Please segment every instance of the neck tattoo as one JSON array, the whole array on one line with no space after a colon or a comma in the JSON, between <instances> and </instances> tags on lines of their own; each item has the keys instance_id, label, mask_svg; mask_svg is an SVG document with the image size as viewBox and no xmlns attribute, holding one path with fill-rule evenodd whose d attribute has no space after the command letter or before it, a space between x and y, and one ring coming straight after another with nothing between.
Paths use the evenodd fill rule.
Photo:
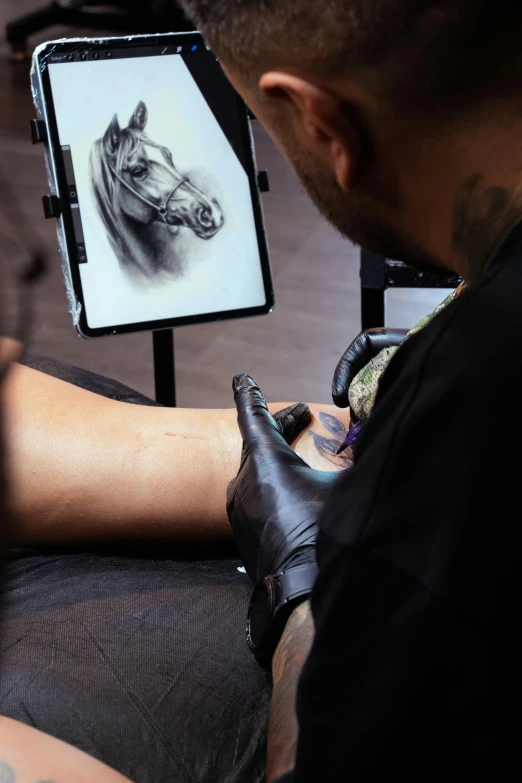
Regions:
<instances>
[{"instance_id":1,"label":"neck tattoo","mask_svg":"<svg viewBox=\"0 0 522 783\"><path fill-rule=\"evenodd\" d=\"M466 280L470 282L480 276L494 259L496 254L509 234L522 218L522 192L502 186L485 185L482 174L477 174L464 181L456 192L453 215L453 245L458 257L458 272Z\"/></svg>"}]
</instances>

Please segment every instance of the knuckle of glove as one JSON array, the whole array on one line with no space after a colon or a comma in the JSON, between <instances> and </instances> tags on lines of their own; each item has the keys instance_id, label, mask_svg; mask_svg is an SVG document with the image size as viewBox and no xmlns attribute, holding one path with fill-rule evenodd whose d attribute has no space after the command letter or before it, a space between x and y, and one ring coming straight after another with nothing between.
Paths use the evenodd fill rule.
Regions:
<instances>
[{"instance_id":1,"label":"knuckle of glove","mask_svg":"<svg viewBox=\"0 0 522 783\"><path fill-rule=\"evenodd\" d=\"M337 394L347 394L349 385L358 373L367 363L371 357L367 355L371 352L371 343L366 332L361 332L353 341L347 349L338 364L334 377L334 388Z\"/></svg>"},{"instance_id":2,"label":"knuckle of glove","mask_svg":"<svg viewBox=\"0 0 522 783\"><path fill-rule=\"evenodd\" d=\"M274 420L280 433L287 443L292 443L304 428L310 424L311 420L311 413L308 405L304 403L297 403L289 407L274 414Z\"/></svg>"},{"instance_id":3,"label":"knuckle of glove","mask_svg":"<svg viewBox=\"0 0 522 783\"><path fill-rule=\"evenodd\" d=\"M234 396L236 403L241 402L245 403L247 407L252 409L259 408L267 410L266 402L262 393L258 385L250 376L243 374L234 377Z\"/></svg>"},{"instance_id":4,"label":"knuckle of glove","mask_svg":"<svg viewBox=\"0 0 522 783\"><path fill-rule=\"evenodd\" d=\"M399 346L403 342L408 330L384 328L374 328L367 331L370 348L370 355L368 360L375 357L381 351L387 348Z\"/></svg>"},{"instance_id":5,"label":"knuckle of glove","mask_svg":"<svg viewBox=\"0 0 522 783\"><path fill-rule=\"evenodd\" d=\"M354 376L352 365L350 360L345 353L338 364L334 376L332 387L332 396L337 407L348 407L348 393L349 387Z\"/></svg>"},{"instance_id":6,"label":"knuckle of glove","mask_svg":"<svg viewBox=\"0 0 522 783\"><path fill-rule=\"evenodd\" d=\"M400 345L407 331L379 327L360 332L347 349L338 364L334 377L332 388L332 395L337 405L341 407L348 405L348 393L350 385L360 371L384 348Z\"/></svg>"}]
</instances>

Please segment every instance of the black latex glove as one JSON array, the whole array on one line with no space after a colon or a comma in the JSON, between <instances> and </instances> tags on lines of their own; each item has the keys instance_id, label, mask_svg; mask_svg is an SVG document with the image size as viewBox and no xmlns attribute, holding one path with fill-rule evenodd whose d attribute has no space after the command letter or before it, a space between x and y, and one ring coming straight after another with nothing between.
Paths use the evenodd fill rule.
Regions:
<instances>
[{"instance_id":1,"label":"black latex glove","mask_svg":"<svg viewBox=\"0 0 522 783\"><path fill-rule=\"evenodd\" d=\"M308 406L304 403L296 403L272 415L277 425L277 428L288 444L292 444L307 423L303 425L303 421L307 418L310 423L310 414Z\"/></svg>"},{"instance_id":2,"label":"black latex glove","mask_svg":"<svg viewBox=\"0 0 522 783\"><path fill-rule=\"evenodd\" d=\"M349 406L348 393L351 382L366 365L385 348L394 347L401 345L408 332L400 329L374 328L361 332L350 345L345 352L338 364L335 372L332 387L332 396L336 407L345 408Z\"/></svg>"},{"instance_id":3,"label":"black latex glove","mask_svg":"<svg viewBox=\"0 0 522 783\"><path fill-rule=\"evenodd\" d=\"M238 476L229 485L227 496L227 510L236 543L248 574L254 584L264 577L274 575L291 567L316 562L315 546L317 534L317 521L328 491L337 474L312 470L287 444L276 421L268 411L265 400L255 381L249 375L236 375L233 386L238 414L238 422L243 441L242 461ZM301 404L296 413L295 435L310 423L311 416L307 405Z\"/></svg>"}]
</instances>

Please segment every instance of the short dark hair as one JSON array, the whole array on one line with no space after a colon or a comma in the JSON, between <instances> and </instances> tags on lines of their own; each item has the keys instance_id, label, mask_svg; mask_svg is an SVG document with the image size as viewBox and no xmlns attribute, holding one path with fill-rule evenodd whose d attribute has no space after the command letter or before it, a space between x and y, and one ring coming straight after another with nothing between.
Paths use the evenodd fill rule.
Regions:
<instances>
[{"instance_id":1,"label":"short dark hair","mask_svg":"<svg viewBox=\"0 0 522 783\"><path fill-rule=\"evenodd\" d=\"M522 33L522 2L518 0L179 0L186 13L220 55L248 70L256 70L265 64L265 52L274 50L305 61L322 73L351 73L366 77L395 102L431 106L440 102L457 106L470 99L474 100L500 85L521 87L521 48L518 42Z\"/></svg>"}]
</instances>

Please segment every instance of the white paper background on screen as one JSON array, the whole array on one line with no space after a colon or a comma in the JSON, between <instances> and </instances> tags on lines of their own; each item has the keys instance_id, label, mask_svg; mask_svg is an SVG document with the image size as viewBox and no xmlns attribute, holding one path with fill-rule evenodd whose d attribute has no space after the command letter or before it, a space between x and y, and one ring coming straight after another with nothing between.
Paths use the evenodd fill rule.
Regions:
<instances>
[{"instance_id":1,"label":"white paper background on screen","mask_svg":"<svg viewBox=\"0 0 522 783\"><path fill-rule=\"evenodd\" d=\"M80 267L88 324L92 328L194 315L260 306L266 303L248 179L244 170L181 57L174 55L93 62L50 65L51 82L61 144L71 148L88 261ZM136 284L122 271L109 243L91 192L89 177L89 155L93 142L104 134L113 116L117 112L121 127L126 127L140 99L146 103L148 111L146 132L153 141L170 148L175 164L182 174L192 171L208 173L209 186L205 192L217 198L225 216L225 225L212 239L205 241L190 233L190 263L181 278Z\"/></svg>"}]
</instances>

